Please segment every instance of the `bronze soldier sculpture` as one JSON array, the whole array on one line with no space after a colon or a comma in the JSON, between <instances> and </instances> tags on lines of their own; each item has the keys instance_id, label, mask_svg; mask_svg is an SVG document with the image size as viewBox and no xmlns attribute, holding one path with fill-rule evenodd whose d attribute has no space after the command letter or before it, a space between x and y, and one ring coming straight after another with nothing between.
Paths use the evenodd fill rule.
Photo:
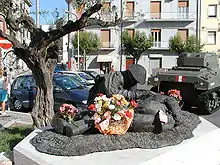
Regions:
<instances>
[{"instance_id":1,"label":"bronze soldier sculpture","mask_svg":"<svg viewBox=\"0 0 220 165\"><path fill-rule=\"evenodd\" d=\"M99 93L105 94L107 97L111 97L114 94L119 94L123 95L126 99L130 100L133 99L138 101L138 106L135 111L137 114L134 119L134 125L140 127L141 123L155 124L155 127L160 126L160 122L158 118L158 113L160 109L171 115L175 122L174 126L178 126L182 123L178 117L178 113L177 113L180 109L178 103L175 98L164 95L157 93L152 92L148 90L137 90L137 83L145 84L146 80L146 71L144 67L138 64L133 64L127 70L122 72L118 71L111 72L97 79L95 85L90 89L87 104L89 105L93 103L96 96ZM78 120L82 120L79 127L76 132L72 131L71 135L76 135L74 134L82 133L89 128L93 127L93 122L90 118L93 114L87 110L82 108L78 108L80 112L78 116ZM155 133L159 133L163 130L155 128L154 131ZM136 127L131 131L139 131L140 129ZM154 118L154 123L150 118ZM160 108L164 106L166 108ZM148 122L145 121L148 120Z\"/></svg>"}]
</instances>

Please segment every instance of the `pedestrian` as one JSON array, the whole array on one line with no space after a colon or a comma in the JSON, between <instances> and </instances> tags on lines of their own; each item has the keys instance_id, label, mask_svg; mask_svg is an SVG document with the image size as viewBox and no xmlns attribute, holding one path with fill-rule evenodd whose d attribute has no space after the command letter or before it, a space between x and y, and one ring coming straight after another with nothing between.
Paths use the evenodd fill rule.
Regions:
<instances>
[{"instance_id":1,"label":"pedestrian","mask_svg":"<svg viewBox=\"0 0 220 165\"><path fill-rule=\"evenodd\" d=\"M0 102L2 110L1 115L5 115L5 110L6 102L8 99L8 79L6 70L4 67L4 71L3 74L0 79Z\"/></svg>"}]
</instances>

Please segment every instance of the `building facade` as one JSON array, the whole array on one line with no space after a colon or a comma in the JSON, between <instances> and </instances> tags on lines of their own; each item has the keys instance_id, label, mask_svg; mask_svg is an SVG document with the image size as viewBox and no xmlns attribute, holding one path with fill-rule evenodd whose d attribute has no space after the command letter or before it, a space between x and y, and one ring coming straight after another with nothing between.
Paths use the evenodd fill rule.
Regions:
<instances>
[{"instance_id":1,"label":"building facade","mask_svg":"<svg viewBox=\"0 0 220 165\"><path fill-rule=\"evenodd\" d=\"M143 53L138 62L147 69L147 74L148 78L152 74L159 68L170 68L176 65L176 61L177 55L169 51L169 39L179 33L182 39L186 39L190 35L199 35L198 28L199 0L122 0L118 1L112 0L104 2L103 9L97 14L92 15L95 16L101 16L102 20L109 21L114 21L116 12L119 18L122 13L123 23L115 27L108 27L104 28L99 26L95 26L83 29L95 33L99 36L101 43L101 47L99 51L87 56L85 60L83 58L83 52L80 52L80 66L85 61L87 70L95 70L101 73L101 71L107 72L113 69L116 70L125 70L130 64L134 63L134 58L126 56L121 48L121 31L127 30L131 36L138 30L145 32L147 36L151 35L154 39L153 47L149 50ZM67 36L63 40L63 61L64 63L68 61L67 42ZM78 64L78 51L76 47L71 53L75 58ZM80 16L77 10L72 9L72 20L76 16Z\"/></svg>"},{"instance_id":2,"label":"building facade","mask_svg":"<svg viewBox=\"0 0 220 165\"><path fill-rule=\"evenodd\" d=\"M123 21L122 26L103 28L98 27L96 28L88 28L85 30L94 32L99 35L101 43L101 48L97 54L88 56L86 63L87 69L91 69L99 71L104 70L109 71L113 66L115 70L124 70L132 63L134 63L132 57L126 57L121 50L121 30L127 30L132 36L136 30L144 31L148 37L150 34L154 39L153 47L149 50L143 53L138 63L144 66L148 71L148 77L155 72L157 68L170 68L175 65L177 56L169 51L169 39L179 33L183 39L190 35L198 35L198 29L197 31L198 22L197 18L198 10L198 4L197 0L145 0L147 1L139 0L123 0L121 1L109 1L104 3L103 8L109 8L120 16L120 13L122 13ZM110 13L101 11L102 18L107 21L114 19L114 12ZM122 8L122 12L120 10L120 5Z\"/></svg>"},{"instance_id":3,"label":"building facade","mask_svg":"<svg viewBox=\"0 0 220 165\"><path fill-rule=\"evenodd\" d=\"M200 35L199 35L201 40L204 45L204 51L207 52L214 52L218 54L220 53L220 46L219 48L220 42L220 1L218 0L211 0L205 1L207 0L201 0L200 5L200 13L199 22L200 26L199 27L200 31Z\"/></svg>"},{"instance_id":4,"label":"building facade","mask_svg":"<svg viewBox=\"0 0 220 165\"><path fill-rule=\"evenodd\" d=\"M0 46L1 54L1 68L5 66L9 68L19 69L23 70L27 69L27 67L25 63L21 60L17 60L16 56L12 53L6 53L9 52L12 48L13 47L8 47L2 46L1 48ZM14 8L18 9L16 14L18 14L15 16L19 17L21 12L26 14L29 15L30 11L30 6L31 8L32 4L30 0L14 0L13 3ZM16 34L17 39L22 43L30 44L30 34L27 29L23 28ZM7 33L8 34L10 34L10 32L7 28L7 26L3 18L3 17L0 16L0 29ZM9 43L7 40L1 39L0 38L1 42L8 43Z\"/></svg>"}]
</instances>

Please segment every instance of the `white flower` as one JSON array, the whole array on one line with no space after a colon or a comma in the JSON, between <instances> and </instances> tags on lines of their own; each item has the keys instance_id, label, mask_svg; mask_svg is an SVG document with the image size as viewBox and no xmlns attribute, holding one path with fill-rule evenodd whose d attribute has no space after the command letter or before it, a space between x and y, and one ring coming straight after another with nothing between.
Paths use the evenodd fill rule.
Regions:
<instances>
[{"instance_id":1,"label":"white flower","mask_svg":"<svg viewBox=\"0 0 220 165\"><path fill-rule=\"evenodd\" d=\"M110 99L105 96L107 95L103 95L102 97L103 101L108 102L109 100Z\"/></svg>"},{"instance_id":2,"label":"white flower","mask_svg":"<svg viewBox=\"0 0 220 165\"><path fill-rule=\"evenodd\" d=\"M110 111L111 110L115 109L115 105L110 104L109 107Z\"/></svg>"},{"instance_id":3,"label":"white flower","mask_svg":"<svg viewBox=\"0 0 220 165\"><path fill-rule=\"evenodd\" d=\"M119 114L115 113L113 117L114 120L121 120L121 116Z\"/></svg>"},{"instance_id":4,"label":"white flower","mask_svg":"<svg viewBox=\"0 0 220 165\"><path fill-rule=\"evenodd\" d=\"M102 105L100 104L95 104L96 109L101 108Z\"/></svg>"},{"instance_id":5,"label":"white flower","mask_svg":"<svg viewBox=\"0 0 220 165\"><path fill-rule=\"evenodd\" d=\"M99 107L95 110L98 112L100 112L102 110L101 107Z\"/></svg>"},{"instance_id":6,"label":"white flower","mask_svg":"<svg viewBox=\"0 0 220 165\"><path fill-rule=\"evenodd\" d=\"M97 101L102 99L103 98L99 96L95 98L94 101Z\"/></svg>"}]
</instances>

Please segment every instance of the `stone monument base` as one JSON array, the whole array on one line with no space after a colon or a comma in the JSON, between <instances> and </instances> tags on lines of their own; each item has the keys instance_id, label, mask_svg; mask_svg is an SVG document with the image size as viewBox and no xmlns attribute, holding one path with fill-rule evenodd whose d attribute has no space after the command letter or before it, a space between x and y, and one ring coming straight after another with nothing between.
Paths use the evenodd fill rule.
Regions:
<instances>
[{"instance_id":1,"label":"stone monument base","mask_svg":"<svg viewBox=\"0 0 220 165\"><path fill-rule=\"evenodd\" d=\"M194 137L190 139L185 140L181 143L177 145L155 149L138 149L138 148L105 152L97 152L89 154L82 156L58 156L46 154L37 151L33 145L31 145L30 140L34 138L39 132L42 132L42 130L35 130L18 144L14 149L14 159L15 165L59 165L63 164L68 165L76 164L85 165L92 165L103 164L107 165L116 164L136 165L143 164L153 165L155 164L159 165L170 164L182 164L208 164L212 165L216 164L220 164L220 143L218 143L220 135L220 129L204 119L200 118L201 122L198 126L193 132Z\"/></svg>"}]
</instances>

